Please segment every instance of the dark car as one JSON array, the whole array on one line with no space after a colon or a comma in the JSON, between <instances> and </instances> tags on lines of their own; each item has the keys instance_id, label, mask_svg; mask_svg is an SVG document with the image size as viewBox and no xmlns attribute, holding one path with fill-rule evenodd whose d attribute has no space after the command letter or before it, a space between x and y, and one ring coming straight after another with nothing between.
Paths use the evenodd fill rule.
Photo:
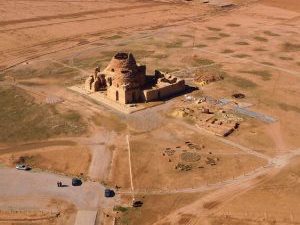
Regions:
<instances>
[{"instance_id":1,"label":"dark car","mask_svg":"<svg viewBox=\"0 0 300 225\"><path fill-rule=\"evenodd\" d=\"M115 194L114 190L110 189L105 189L104 194L105 197L110 198L115 196Z\"/></svg>"},{"instance_id":2,"label":"dark car","mask_svg":"<svg viewBox=\"0 0 300 225\"><path fill-rule=\"evenodd\" d=\"M132 205L134 207L141 207L143 204L143 202L141 201L134 201Z\"/></svg>"},{"instance_id":3,"label":"dark car","mask_svg":"<svg viewBox=\"0 0 300 225\"><path fill-rule=\"evenodd\" d=\"M82 181L78 178L72 178L72 186L78 186L82 185Z\"/></svg>"}]
</instances>

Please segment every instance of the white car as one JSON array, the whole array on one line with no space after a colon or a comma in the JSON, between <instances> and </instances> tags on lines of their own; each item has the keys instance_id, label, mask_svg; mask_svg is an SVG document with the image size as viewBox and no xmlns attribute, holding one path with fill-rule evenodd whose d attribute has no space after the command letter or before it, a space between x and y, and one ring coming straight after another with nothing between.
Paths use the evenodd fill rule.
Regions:
<instances>
[{"instance_id":1,"label":"white car","mask_svg":"<svg viewBox=\"0 0 300 225\"><path fill-rule=\"evenodd\" d=\"M17 164L16 167L17 170L29 170L32 169L28 166L24 164Z\"/></svg>"}]
</instances>

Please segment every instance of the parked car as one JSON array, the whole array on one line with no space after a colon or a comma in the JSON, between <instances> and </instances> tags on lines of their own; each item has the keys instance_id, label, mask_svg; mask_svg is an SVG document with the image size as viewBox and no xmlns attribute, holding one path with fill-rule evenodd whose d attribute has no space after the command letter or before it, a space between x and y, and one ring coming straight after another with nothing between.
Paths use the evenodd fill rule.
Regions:
<instances>
[{"instance_id":1,"label":"parked car","mask_svg":"<svg viewBox=\"0 0 300 225\"><path fill-rule=\"evenodd\" d=\"M24 164L17 164L16 167L17 170L25 170L26 171L32 169L30 167Z\"/></svg>"},{"instance_id":2,"label":"parked car","mask_svg":"<svg viewBox=\"0 0 300 225\"><path fill-rule=\"evenodd\" d=\"M132 205L134 207L141 207L143 204L143 202L141 201L134 201Z\"/></svg>"},{"instance_id":3,"label":"parked car","mask_svg":"<svg viewBox=\"0 0 300 225\"><path fill-rule=\"evenodd\" d=\"M82 183L81 179L77 178L72 178L72 186L81 186L82 184Z\"/></svg>"},{"instance_id":4,"label":"parked car","mask_svg":"<svg viewBox=\"0 0 300 225\"><path fill-rule=\"evenodd\" d=\"M110 189L105 189L104 194L104 195L106 198L110 198L115 196L115 194L114 190Z\"/></svg>"}]
</instances>

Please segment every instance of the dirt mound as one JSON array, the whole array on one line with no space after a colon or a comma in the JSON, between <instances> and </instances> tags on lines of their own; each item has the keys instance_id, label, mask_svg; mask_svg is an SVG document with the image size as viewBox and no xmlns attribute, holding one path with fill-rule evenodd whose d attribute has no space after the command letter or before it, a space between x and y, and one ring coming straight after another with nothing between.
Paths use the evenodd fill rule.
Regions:
<instances>
[{"instance_id":1,"label":"dirt mound","mask_svg":"<svg viewBox=\"0 0 300 225\"><path fill-rule=\"evenodd\" d=\"M196 71L194 75L194 81L197 83L203 83L208 84L212 82L217 82L215 81L223 80L224 78L224 73L220 70L215 68L211 68L211 67L209 68L202 68Z\"/></svg>"}]
</instances>

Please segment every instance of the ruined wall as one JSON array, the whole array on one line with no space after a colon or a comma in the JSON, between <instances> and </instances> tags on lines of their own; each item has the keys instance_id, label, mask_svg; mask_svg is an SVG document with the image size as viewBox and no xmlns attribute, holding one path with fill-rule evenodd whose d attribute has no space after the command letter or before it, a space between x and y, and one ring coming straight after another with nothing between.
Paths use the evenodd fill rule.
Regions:
<instances>
[{"instance_id":1,"label":"ruined wall","mask_svg":"<svg viewBox=\"0 0 300 225\"><path fill-rule=\"evenodd\" d=\"M148 90L144 90L143 93L143 101L149 102L150 101L158 100L159 99L159 95L158 95L159 93L157 89L152 89Z\"/></svg>"},{"instance_id":2,"label":"ruined wall","mask_svg":"<svg viewBox=\"0 0 300 225\"><path fill-rule=\"evenodd\" d=\"M133 103L137 103L141 101L141 93L140 89L133 89L129 90L126 90L125 93L125 103L128 104Z\"/></svg>"},{"instance_id":3,"label":"ruined wall","mask_svg":"<svg viewBox=\"0 0 300 225\"><path fill-rule=\"evenodd\" d=\"M162 98L166 98L179 93L185 90L185 84L184 80L180 80L179 82L163 87L162 87L158 89L160 94L161 99Z\"/></svg>"},{"instance_id":4,"label":"ruined wall","mask_svg":"<svg viewBox=\"0 0 300 225\"><path fill-rule=\"evenodd\" d=\"M143 93L144 100L148 102L150 101L157 100L161 99L166 98L184 91L185 89L185 84L184 80L180 80L179 82L172 84L167 85L162 87L157 88L148 90L144 90Z\"/></svg>"},{"instance_id":5,"label":"ruined wall","mask_svg":"<svg viewBox=\"0 0 300 225\"><path fill-rule=\"evenodd\" d=\"M125 91L123 88L117 88L113 86L110 86L107 90L107 97L112 100L118 102L123 103L121 104L126 104Z\"/></svg>"}]
</instances>

